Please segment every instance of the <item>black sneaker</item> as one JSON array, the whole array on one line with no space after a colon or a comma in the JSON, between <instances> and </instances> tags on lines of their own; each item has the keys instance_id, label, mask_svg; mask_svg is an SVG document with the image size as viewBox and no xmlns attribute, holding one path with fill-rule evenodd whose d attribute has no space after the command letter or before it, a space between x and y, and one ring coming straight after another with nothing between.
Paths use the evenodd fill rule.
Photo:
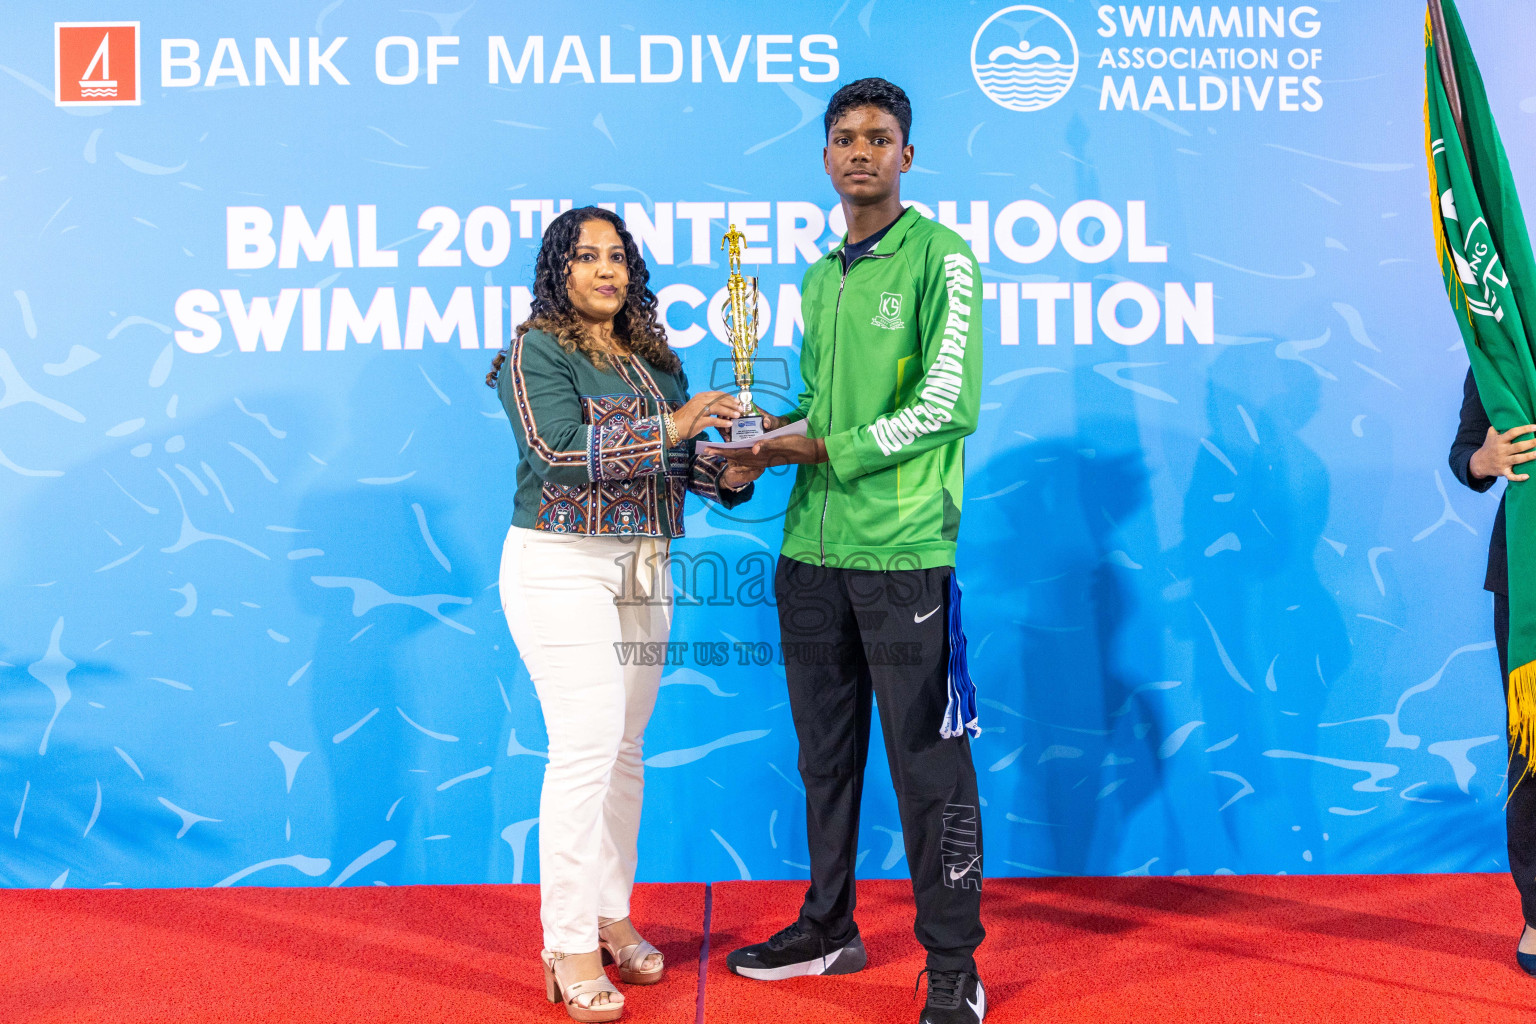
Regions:
<instances>
[{"instance_id":1,"label":"black sneaker","mask_svg":"<svg viewBox=\"0 0 1536 1024\"><path fill-rule=\"evenodd\" d=\"M925 969L918 977L919 986L925 973L928 977L928 993L925 1007L919 1019L919 1024L979 1024L986 1016L986 1001L984 989L978 975L967 971L936 971Z\"/></svg>"},{"instance_id":2,"label":"black sneaker","mask_svg":"<svg viewBox=\"0 0 1536 1024\"><path fill-rule=\"evenodd\" d=\"M845 944L831 946L823 937L804 930L797 922L778 932L765 942L740 948L727 955L727 966L732 972L748 978L770 981L802 976L851 974L862 970L867 962L866 951L857 933Z\"/></svg>"}]
</instances>

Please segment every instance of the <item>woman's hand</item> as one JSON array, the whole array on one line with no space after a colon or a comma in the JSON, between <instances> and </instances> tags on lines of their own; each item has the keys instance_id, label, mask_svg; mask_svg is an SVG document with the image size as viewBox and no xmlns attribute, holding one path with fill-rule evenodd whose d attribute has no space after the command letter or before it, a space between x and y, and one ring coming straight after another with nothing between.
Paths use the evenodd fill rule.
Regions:
<instances>
[{"instance_id":1,"label":"woman's hand","mask_svg":"<svg viewBox=\"0 0 1536 1024\"><path fill-rule=\"evenodd\" d=\"M729 428L731 422L742 414L739 404L735 398L719 391L706 391L694 395L681 407L671 414L681 438L693 438L709 427Z\"/></svg>"},{"instance_id":2,"label":"woman's hand","mask_svg":"<svg viewBox=\"0 0 1536 1024\"><path fill-rule=\"evenodd\" d=\"M1536 439L1517 442L1515 438L1536 432L1536 425L1527 424L1500 433L1490 426L1483 445L1471 457L1469 464L1470 471L1476 477L1488 479L1502 476L1513 482L1522 482L1529 479L1529 473L1516 473L1513 467L1536 459Z\"/></svg>"},{"instance_id":3,"label":"woman's hand","mask_svg":"<svg viewBox=\"0 0 1536 1024\"><path fill-rule=\"evenodd\" d=\"M739 490L757 479L764 471L760 468L752 468L736 465L731 465L723 470L719 478L719 483L721 487L732 491Z\"/></svg>"}]
</instances>

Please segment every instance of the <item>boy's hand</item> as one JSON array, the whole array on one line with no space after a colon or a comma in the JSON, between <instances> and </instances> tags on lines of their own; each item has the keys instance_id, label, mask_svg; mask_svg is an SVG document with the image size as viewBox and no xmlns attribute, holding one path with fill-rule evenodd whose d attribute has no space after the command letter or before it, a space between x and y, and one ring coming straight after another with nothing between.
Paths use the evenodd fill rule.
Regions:
<instances>
[{"instance_id":1,"label":"boy's hand","mask_svg":"<svg viewBox=\"0 0 1536 1024\"><path fill-rule=\"evenodd\" d=\"M749 449L721 449L716 452L734 466L752 469L760 469L781 465L816 464L828 462L825 441L804 436L789 436L759 441Z\"/></svg>"}]
</instances>

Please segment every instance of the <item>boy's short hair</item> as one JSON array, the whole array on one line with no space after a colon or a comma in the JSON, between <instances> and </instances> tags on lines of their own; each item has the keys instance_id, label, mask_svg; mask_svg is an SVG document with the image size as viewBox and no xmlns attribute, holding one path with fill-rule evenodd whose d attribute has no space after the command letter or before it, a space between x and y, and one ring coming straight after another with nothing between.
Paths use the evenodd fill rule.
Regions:
<instances>
[{"instance_id":1,"label":"boy's short hair","mask_svg":"<svg viewBox=\"0 0 1536 1024\"><path fill-rule=\"evenodd\" d=\"M903 145L910 144L911 108L907 95L901 88L880 77L859 79L838 89L829 102L824 117L824 137L830 134L830 130L835 121L851 109L863 106L873 106L893 116L897 121L901 131Z\"/></svg>"}]
</instances>

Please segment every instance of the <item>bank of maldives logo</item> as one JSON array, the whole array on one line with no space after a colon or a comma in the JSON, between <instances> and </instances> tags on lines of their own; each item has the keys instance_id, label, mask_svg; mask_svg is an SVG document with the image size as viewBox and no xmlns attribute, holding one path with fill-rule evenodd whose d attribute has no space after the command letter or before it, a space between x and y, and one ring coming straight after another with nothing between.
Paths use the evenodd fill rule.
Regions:
<instances>
[{"instance_id":1,"label":"bank of maldives logo","mask_svg":"<svg viewBox=\"0 0 1536 1024\"><path fill-rule=\"evenodd\" d=\"M1041 110L1057 102L1069 91L1078 72L1079 55L1075 38L1062 20L1048 10L1032 5L1016 5L999 10L984 22L974 37L971 49L971 66L978 85L989 98L1005 108L1022 112Z\"/></svg>"},{"instance_id":2,"label":"bank of maldives logo","mask_svg":"<svg viewBox=\"0 0 1536 1024\"><path fill-rule=\"evenodd\" d=\"M74 23L55 23L55 103L59 106L140 105L139 22L78 22Z\"/></svg>"}]
</instances>

